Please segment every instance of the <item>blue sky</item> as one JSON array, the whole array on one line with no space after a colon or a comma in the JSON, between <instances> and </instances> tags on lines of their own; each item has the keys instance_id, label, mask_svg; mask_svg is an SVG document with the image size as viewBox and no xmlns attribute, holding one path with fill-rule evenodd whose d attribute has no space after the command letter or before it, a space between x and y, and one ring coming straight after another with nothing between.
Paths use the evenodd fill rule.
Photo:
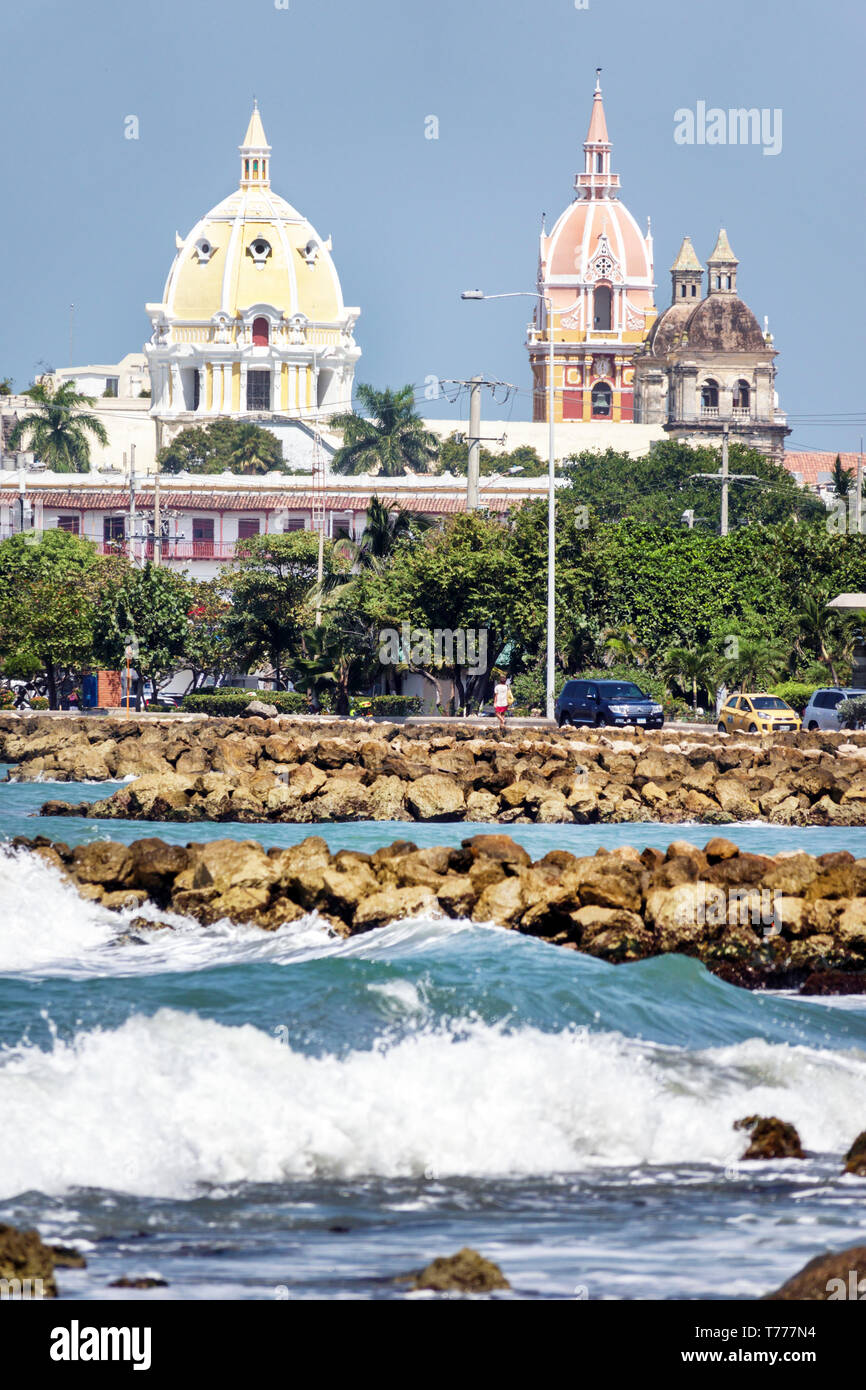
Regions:
<instances>
[{"instance_id":1,"label":"blue sky","mask_svg":"<svg viewBox=\"0 0 866 1390\"><path fill-rule=\"evenodd\" d=\"M625 201L642 225L652 215L659 307L669 303L669 266L686 231L704 262L723 222L740 261L740 293L777 336L780 401L794 419L790 448L856 449L866 424L862 395L864 304L864 7L861 0L729 0L722 6L703 0L591 0L581 9L569 0L295 0L279 10L274 0L94 0L72 5L56 0L3 5L4 75L0 98L7 168L0 237L3 309L0 372L26 385L41 362L69 364L69 303L75 302L75 362L109 362L140 348L149 329L143 303L160 299L175 238L237 184L239 143L256 93L272 149L272 182L333 244L347 303L361 305L359 380L391 385L484 372L521 388L499 415L530 416L529 372L522 340L531 302L461 303L460 290L478 286L490 292L533 288L541 213L551 222L571 200L573 175L581 166L596 65L601 65L608 122ZM674 141L674 112L707 106L782 109L782 152L766 157L759 146L682 146ZM123 139L126 116L139 117L140 139ZM425 120L438 117L439 140L425 139ZM464 414L459 405L427 413Z\"/></svg>"}]
</instances>

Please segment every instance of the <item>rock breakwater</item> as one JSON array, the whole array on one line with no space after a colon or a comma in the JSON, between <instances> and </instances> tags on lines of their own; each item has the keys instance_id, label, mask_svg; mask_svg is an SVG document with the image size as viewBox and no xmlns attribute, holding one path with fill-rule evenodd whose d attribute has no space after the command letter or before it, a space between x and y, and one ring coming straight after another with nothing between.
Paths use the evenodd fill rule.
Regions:
<instances>
[{"instance_id":1,"label":"rock breakwater","mask_svg":"<svg viewBox=\"0 0 866 1390\"><path fill-rule=\"evenodd\" d=\"M414 821L442 820L496 823L697 822L713 825L760 819L779 825L866 825L866 734L809 733L737 737L699 731L632 733L613 731L510 730L503 735L469 726L376 724L368 721L323 724L291 717L199 720L17 719L0 719L0 758L12 764L13 780L80 781L135 779L106 798L87 804L51 799L44 813L145 820L322 822L371 820Z\"/></svg>"},{"instance_id":2,"label":"rock breakwater","mask_svg":"<svg viewBox=\"0 0 866 1390\"><path fill-rule=\"evenodd\" d=\"M265 850L255 841L224 840L180 846L150 836L127 845L101 839L72 848L41 837L11 840L6 852L26 850L39 856L73 882L82 896L115 911L143 908L148 902L208 925L226 918L271 931L315 911L339 936L353 936L414 915L468 919L518 931L614 963L635 961L672 952L697 958L725 980L752 987L827 984L827 991L866 987L866 862L844 851L816 856L790 851L772 857L741 852L733 842L717 836L701 850L685 841L674 841L666 851L626 847L582 857L558 849L533 862L526 850L502 833L466 837L457 849L441 846L420 849L411 841L397 841L370 854L346 849L332 854L323 838L314 835L289 848ZM148 931L156 924L142 919L137 925Z\"/></svg>"}]
</instances>

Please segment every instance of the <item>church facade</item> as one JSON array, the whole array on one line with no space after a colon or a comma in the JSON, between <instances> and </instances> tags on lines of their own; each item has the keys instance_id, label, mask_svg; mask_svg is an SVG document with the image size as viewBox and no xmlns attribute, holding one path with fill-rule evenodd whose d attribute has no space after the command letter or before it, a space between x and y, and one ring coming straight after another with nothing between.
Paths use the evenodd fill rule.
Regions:
<instances>
[{"instance_id":1,"label":"church facade","mask_svg":"<svg viewBox=\"0 0 866 1390\"><path fill-rule=\"evenodd\" d=\"M704 293L703 268L687 236L672 267L672 302L659 316L655 303L653 242L648 221L645 235L621 200L619 176L611 170L612 151L598 76L584 147L584 169L575 178L575 197L549 234L541 233L538 269L539 306L526 339L533 379L533 420L547 421L550 334L554 345L554 408L556 421L593 425L591 448L598 448L599 428L610 427L610 444L629 449L616 425L633 425L698 444L720 442L723 431L783 462L787 424L776 397L776 353L772 337L737 294L738 262L723 229L707 264L707 287Z\"/></svg>"},{"instance_id":2,"label":"church facade","mask_svg":"<svg viewBox=\"0 0 866 1390\"><path fill-rule=\"evenodd\" d=\"M345 306L340 282L331 254L331 240L322 239L310 222L270 188L270 148L256 105L240 148L240 186L196 223L185 238L176 237L176 253L160 302L146 305L153 332L146 349L159 447L185 426L222 416L264 424L280 436L288 426L351 408L355 366L361 354L353 336L360 309Z\"/></svg>"},{"instance_id":3,"label":"church facade","mask_svg":"<svg viewBox=\"0 0 866 1390\"><path fill-rule=\"evenodd\" d=\"M644 424L661 425L668 434L695 443L719 444L723 432L783 463L788 426L775 396L776 354L768 328L762 329L752 311L737 294L738 261L723 228L707 263L707 293L703 292L703 269L689 238L685 238L672 268L672 301L655 323L635 361L636 419Z\"/></svg>"},{"instance_id":4,"label":"church facade","mask_svg":"<svg viewBox=\"0 0 866 1390\"><path fill-rule=\"evenodd\" d=\"M620 179L611 166L612 152L600 85L597 79L588 133L584 146L584 170L575 177L576 198L557 221L549 235L541 232L538 269L539 306L527 342L533 378L534 420L547 420L550 333L554 340L554 401L557 421L626 423L634 420L634 356L656 319L653 276L653 245L648 224L645 235L619 196Z\"/></svg>"}]
</instances>

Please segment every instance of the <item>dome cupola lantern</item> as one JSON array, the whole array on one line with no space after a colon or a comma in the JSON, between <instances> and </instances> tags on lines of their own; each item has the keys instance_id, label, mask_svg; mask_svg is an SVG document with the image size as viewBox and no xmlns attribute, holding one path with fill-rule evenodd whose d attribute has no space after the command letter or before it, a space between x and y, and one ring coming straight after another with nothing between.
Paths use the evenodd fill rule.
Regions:
<instances>
[{"instance_id":1,"label":"dome cupola lantern","mask_svg":"<svg viewBox=\"0 0 866 1390\"><path fill-rule=\"evenodd\" d=\"M671 267L672 283L672 304L680 302L695 304L702 298L702 280L703 268L696 254L690 236L685 236L676 259Z\"/></svg>"},{"instance_id":2,"label":"dome cupola lantern","mask_svg":"<svg viewBox=\"0 0 866 1390\"><path fill-rule=\"evenodd\" d=\"M737 289L737 268L739 263L729 243L726 231L723 227L719 233L716 245L707 263L708 271L708 291L710 295L724 293L736 295Z\"/></svg>"},{"instance_id":3,"label":"dome cupola lantern","mask_svg":"<svg viewBox=\"0 0 866 1390\"><path fill-rule=\"evenodd\" d=\"M256 99L243 143L239 147L241 159L241 172L240 187L245 188L268 188L270 184L269 171L271 148L267 142Z\"/></svg>"}]
</instances>

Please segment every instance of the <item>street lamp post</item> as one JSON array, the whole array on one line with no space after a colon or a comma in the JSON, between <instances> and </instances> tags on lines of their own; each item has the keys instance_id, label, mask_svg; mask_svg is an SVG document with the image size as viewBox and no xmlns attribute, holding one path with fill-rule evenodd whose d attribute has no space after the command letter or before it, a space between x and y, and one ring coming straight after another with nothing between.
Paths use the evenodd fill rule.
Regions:
<instances>
[{"instance_id":1,"label":"street lamp post","mask_svg":"<svg viewBox=\"0 0 866 1390\"><path fill-rule=\"evenodd\" d=\"M501 294L487 294L479 290L463 291L462 300L487 300L517 297L532 297L544 302L546 307L549 347L547 393L547 407L549 431L548 490L548 555L547 578L546 661L546 714L548 719L554 719L555 699L554 687L555 667L555 415L555 389L554 384L555 362L555 344L553 328L553 307L552 296L541 291L524 291Z\"/></svg>"}]
</instances>

